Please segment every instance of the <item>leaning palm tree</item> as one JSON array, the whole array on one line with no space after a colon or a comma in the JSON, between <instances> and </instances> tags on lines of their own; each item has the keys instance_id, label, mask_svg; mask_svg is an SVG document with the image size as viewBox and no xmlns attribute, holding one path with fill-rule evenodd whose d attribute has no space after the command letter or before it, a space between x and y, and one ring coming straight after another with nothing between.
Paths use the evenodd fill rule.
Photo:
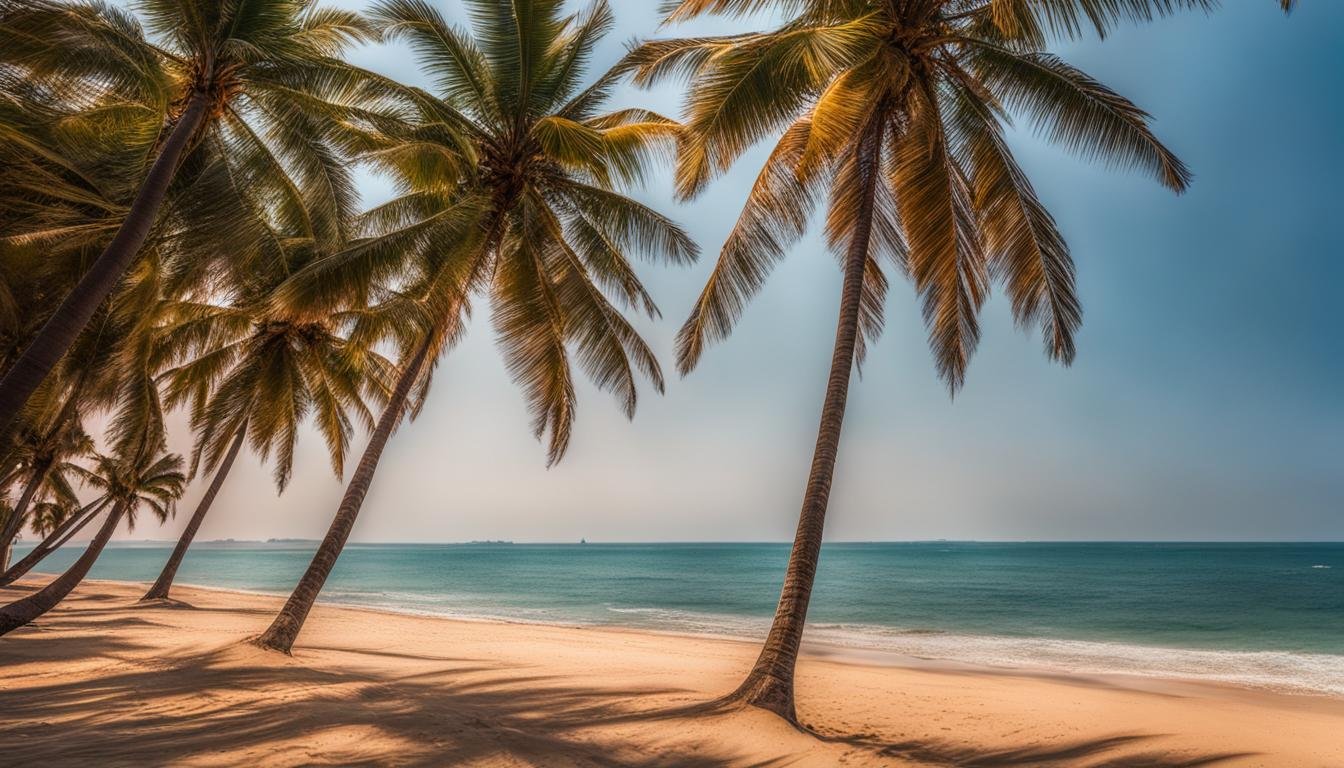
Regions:
<instances>
[{"instance_id":1,"label":"leaning palm tree","mask_svg":"<svg viewBox=\"0 0 1344 768\"><path fill-rule=\"evenodd\" d=\"M601 1L575 16L563 16L560 3L543 0L470 0L477 35L453 28L423 0L387 0L371 11L390 36L408 40L442 88L438 95L401 88L412 121L406 126L388 122L355 143L366 159L383 167L401 184L400 197L366 215L370 238L295 277L279 299L294 306L322 312L326 297L363 292L384 281L397 288L374 314L391 317L403 358L399 378L327 534L296 589L259 642L264 647L288 652L352 529L386 443L419 392L421 401L436 359L456 340L470 296L484 294L492 305L495 328L511 375L522 387L532 410L535 435L549 440L548 463L560 461L570 440L575 398L569 351L595 383L621 397L627 415L634 415L637 370L661 392L663 380L656 358L604 290L622 304L656 314L656 308L628 262L630 252L685 263L697 256L693 241L671 221L617 191L622 185L639 180L650 162L670 148L679 128L673 121L643 110L598 111L619 73L607 73L585 86L581 76L595 43L612 27L611 10Z\"/></svg>"},{"instance_id":2,"label":"leaning palm tree","mask_svg":"<svg viewBox=\"0 0 1344 768\"><path fill-rule=\"evenodd\" d=\"M288 242L286 266L258 272L236 286L231 302L181 301L173 303L156 344L176 363L161 375L167 409L188 403L197 440L192 459L193 474L199 465L215 473L160 574L143 599L166 599L180 564L245 442L264 459L274 456L274 480L282 493L289 480L300 426L310 414L327 445L334 473L341 476L354 418L370 430L374 422L363 396L379 396L392 366L374 350L340 333L349 316L337 314L302 319L277 311L270 299L270 289L287 276L288 269L299 268L319 255L308 241Z\"/></svg>"},{"instance_id":3,"label":"leaning palm tree","mask_svg":"<svg viewBox=\"0 0 1344 768\"><path fill-rule=\"evenodd\" d=\"M233 182L288 193L285 168L294 169L313 199L306 222L324 246L338 245L355 196L347 175L323 139L342 111L332 103L351 94L359 72L336 57L352 43L373 39L373 33L359 14L317 6L312 0L269 0L265 2L221 2L217 0L140 0L137 4L154 38L146 38L135 17L99 2L75 0L0 0L0 68L30 81L49 81L78 95L113 88L155 96L165 115L161 137L138 169L143 178L112 239L0 381L0 434L4 431L131 266L159 218L160 209L175 178L199 148L222 145L247 154L270 173L235 178Z\"/></svg>"},{"instance_id":4,"label":"leaning palm tree","mask_svg":"<svg viewBox=\"0 0 1344 768\"><path fill-rule=\"evenodd\" d=\"M79 401L77 393L69 393L58 407L54 402L20 431L12 450L12 456L21 463L23 469L16 479L20 480L22 489L0 534L0 570L7 569L13 541L28 520L31 505L47 500L68 501L73 497L67 478L71 461L93 452L93 442L76 416L75 408Z\"/></svg>"},{"instance_id":5,"label":"leaning palm tree","mask_svg":"<svg viewBox=\"0 0 1344 768\"><path fill-rule=\"evenodd\" d=\"M82 555L62 575L40 590L0 609L0 636L27 624L44 614L66 597L85 577L123 519L133 527L139 509L146 508L162 523L173 514L176 502L185 488L186 478L182 470L183 461L180 456L160 450L142 451L129 457L100 455L95 458L94 469L82 472L85 484L99 490L112 499L112 504L101 527Z\"/></svg>"},{"instance_id":6,"label":"leaning palm tree","mask_svg":"<svg viewBox=\"0 0 1344 768\"><path fill-rule=\"evenodd\" d=\"M626 63L643 84L671 75L689 78L688 119L676 176L678 195L692 198L754 143L782 132L752 189L705 288L678 336L678 363L683 375L694 368L708 343L724 339L788 246L804 233L817 202L827 205L826 236L844 271L839 317L815 450L778 606L765 646L743 684L726 700L750 703L795 721L793 676L818 560L852 369L882 329L888 269L910 277L920 297L937 372L955 393L979 339L978 313L994 280L1003 284L1018 323L1041 327L1047 355L1068 365L1075 355L1074 335L1081 321L1071 253L1009 148L1004 134L1010 115L1022 115L1046 138L1088 159L1143 170L1179 194L1191 180L1188 169L1150 133L1147 115L1126 99L1044 49L1051 35L1074 35L1090 25L1103 34L1120 21L1151 18L1184 7L1208 7L1209 0L1058 0L862 0L781 4L793 17L773 31L724 37L652 41L633 51ZM777 4L759 0L684 0L668 16L673 23L707 12L742 14Z\"/></svg>"},{"instance_id":7,"label":"leaning palm tree","mask_svg":"<svg viewBox=\"0 0 1344 768\"><path fill-rule=\"evenodd\" d=\"M112 500L104 494L84 506L73 505L67 502L46 502L36 510L42 517L35 517L34 526L37 531L44 534L44 538L31 550L0 576L0 586L5 586L24 576L49 555L63 546L93 521ZM59 510L47 510L58 506Z\"/></svg>"}]
</instances>

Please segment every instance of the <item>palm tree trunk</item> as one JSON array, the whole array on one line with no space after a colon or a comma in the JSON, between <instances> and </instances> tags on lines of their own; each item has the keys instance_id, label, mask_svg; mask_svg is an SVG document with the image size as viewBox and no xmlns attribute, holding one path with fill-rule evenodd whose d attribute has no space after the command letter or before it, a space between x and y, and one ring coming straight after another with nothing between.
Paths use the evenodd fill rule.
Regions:
<instances>
[{"instance_id":1,"label":"palm tree trunk","mask_svg":"<svg viewBox=\"0 0 1344 768\"><path fill-rule=\"evenodd\" d=\"M105 498L90 503L55 529L29 553L0 576L0 586L6 586L25 575L50 554L59 548L94 519L111 499Z\"/></svg>"},{"instance_id":2,"label":"palm tree trunk","mask_svg":"<svg viewBox=\"0 0 1344 768\"><path fill-rule=\"evenodd\" d=\"M213 478L210 485L198 505L158 578L141 600L166 599L179 567L201 524L223 484L238 454L246 436L247 421L244 420Z\"/></svg>"},{"instance_id":3,"label":"palm tree trunk","mask_svg":"<svg viewBox=\"0 0 1344 768\"><path fill-rule=\"evenodd\" d=\"M0 382L0 437L7 436L12 423L29 398L83 330L96 310L116 287L147 239L177 168L191 141L204 121L210 98L205 92L196 91L192 96L142 183L126 217L112 240Z\"/></svg>"},{"instance_id":4,"label":"palm tree trunk","mask_svg":"<svg viewBox=\"0 0 1344 768\"><path fill-rule=\"evenodd\" d=\"M125 502L118 502L112 509L98 533L75 563L59 577L38 592L11 603L0 610L0 636L29 623L53 608L83 580L117 528L126 510Z\"/></svg>"},{"instance_id":5,"label":"palm tree trunk","mask_svg":"<svg viewBox=\"0 0 1344 768\"><path fill-rule=\"evenodd\" d=\"M878 157L876 127L870 127L855 151L860 152L857 184L862 184L860 207L846 257L840 309L831 367L820 420L819 430L795 539L791 552L779 601L767 640L754 666L743 684L727 698L770 710L795 723L794 672L822 543L824 523L841 433L857 339L861 297L869 249Z\"/></svg>"},{"instance_id":6,"label":"palm tree trunk","mask_svg":"<svg viewBox=\"0 0 1344 768\"><path fill-rule=\"evenodd\" d=\"M416 354L403 371L368 443L327 534L319 546L309 566L283 608L263 635L256 642L264 648L290 653L298 633L331 571L352 530L388 439L401 420L411 389L426 362L434 337L432 333L427 335Z\"/></svg>"},{"instance_id":7,"label":"palm tree trunk","mask_svg":"<svg viewBox=\"0 0 1344 768\"><path fill-rule=\"evenodd\" d=\"M13 508L4 528L0 533L0 570L8 569L14 540L21 530L29 506L37 491L45 480L52 465L52 461L42 461L35 467L27 485Z\"/></svg>"}]
</instances>

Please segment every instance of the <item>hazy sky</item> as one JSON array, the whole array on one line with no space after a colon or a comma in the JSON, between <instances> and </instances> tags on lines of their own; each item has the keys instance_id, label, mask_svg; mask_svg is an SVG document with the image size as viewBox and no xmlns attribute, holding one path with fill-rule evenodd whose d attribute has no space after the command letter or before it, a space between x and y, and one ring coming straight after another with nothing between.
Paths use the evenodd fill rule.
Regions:
<instances>
[{"instance_id":1,"label":"hazy sky","mask_svg":"<svg viewBox=\"0 0 1344 768\"><path fill-rule=\"evenodd\" d=\"M934 374L917 305L909 285L893 282L885 334L852 389L827 533L831 540L978 539L1344 539L1344 323L1335 312L1344 274L1344 200L1338 181L1344 174L1344 2L1310 0L1286 19L1271 0L1231 0L1215 15L1190 14L1057 50L1155 115L1157 132L1196 172L1193 188L1177 198L1147 178L1095 168L1021 134L1013 140L1020 158L1073 248L1085 312L1077 363L1069 370L1046 361L1036 334L1017 331L1001 296L984 311L984 338L962 393L952 402ZM575 436L566 461L547 471L544 448L531 438L524 403L495 350L487 313L479 310L467 340L441 364L429 405L391 441L353 537L360 541L551 540L783 540L791 537L811 452L834 330L841 274L815 235L802 242L751 306L730 341L712 348L689 379L674 378L672 337L706 276L764 154L758 148L692 205L673 204L664 175L639 196L688 226L706 253L694 269L647 267L641 270L665 317L642 325L670 376L666 397L646 391L633 423L625 420L610 397L583 385ZM201 531L201 538L320 537L343 491L312 434L301 444L293 484L277 499L267 471L250 458L235 469ZM657 32L653 2L614 0L619 25L595 64L613 63L627 40ZM372 47L356 54L357 62L410 81L419 78L408 50ZM199 479L182 503L178 519L159 529L146 521L126 538L175 538L205 486ZM616 100L678 114L679 95L669 87L652 92L623 91ZM734 25L713 19L684 31L727 32ZM367 178L366 201L383 200L387 185ZM186 451L190 436L179 428L173 447Z\"/></svg>"}]
</instances>

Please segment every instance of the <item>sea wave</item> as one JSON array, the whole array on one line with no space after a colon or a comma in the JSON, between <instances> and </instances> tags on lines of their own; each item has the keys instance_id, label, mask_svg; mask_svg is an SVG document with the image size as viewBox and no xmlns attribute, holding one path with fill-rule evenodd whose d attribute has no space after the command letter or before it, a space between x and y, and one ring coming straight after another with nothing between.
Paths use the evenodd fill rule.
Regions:
<instances>
[{"instance_id":1,"label":"sea wave","mask_svg":"<svg viewBox=\"0 0 1344 768\"><path fill-rule=\"evenodd\" d=\"M804 643L816 649L850 649L873 651L910 659L1032 671L1093 675L1120 675L1223 683L1277 692L1344 697L1344 655L1280 651L1245 651L1180 648L1088 640L960 634L930 627L894 627L857 623L816 623L808 624ZM638 618L631 623L639 627L691 634L725 636L747 639L763 637L769 626L769 619L726 616L650 607L606 606L609 612Z\"/></svg>"},{"instance_id":2,"label":"sea wave","mask_svg":"<svg viewBox=\"0 0 1344 768\"><path fill-rule=\"evenodd\" d=\"M1344 697L1344 655L1274 651L1243 651L1178 648L1084 640L967 635L933 632L915 633L905 630L871 626L840 629L815 627L808 630L808 641L832 646L879 651L924 660L945 661L984 666L1091 675L1122 675L1225 683L1271 691Z\"/></svg>"}]
</instances>

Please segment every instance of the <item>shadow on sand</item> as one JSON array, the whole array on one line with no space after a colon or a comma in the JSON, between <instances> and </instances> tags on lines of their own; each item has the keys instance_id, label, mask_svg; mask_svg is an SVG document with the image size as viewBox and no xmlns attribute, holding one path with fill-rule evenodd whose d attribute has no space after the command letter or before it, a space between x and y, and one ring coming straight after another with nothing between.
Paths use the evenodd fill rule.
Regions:
<instances>
[{"instance_id":1,"label":"shadow on sand","mask_svg":"<svg viewBox=\"0 0 1344 768\"><path fill-rule=\"evenodd\" d=\"M108 627L155 622L153 607L90 601L0 640L0 670L55 669L64 664L88 665L75 681L46 682L40 671L26 676L21 685L0 684L0 762L9 765L136 765L193 762L274 764L439 766L478 763L615 766L787 766L801 759L816 765L823 752L802 755L781 745L781 757L750 763L730 740L696 737L693 727L707 719L742 715L716 703L666 706L667 702L694 698L688 690L602 688L600 671L594 670L594 686L584 687L484 660L381 650L309 647L340 663L321 670L241 642L222 647L191 647L189 637L173 656L156 658ZM1056 766L1194 768L1244 756L1230 753L1178 754L1149 748L1158 735L1126 734L1077 743L986 749L949 741L885 741L877 736L837 734L819 728L805 730L830 755L852 764L967 766ZM383 656L409 661L413 672L397 676L376 671ZM646 728L658 720L671 727Z\"/></svg>"}]
</instances>

